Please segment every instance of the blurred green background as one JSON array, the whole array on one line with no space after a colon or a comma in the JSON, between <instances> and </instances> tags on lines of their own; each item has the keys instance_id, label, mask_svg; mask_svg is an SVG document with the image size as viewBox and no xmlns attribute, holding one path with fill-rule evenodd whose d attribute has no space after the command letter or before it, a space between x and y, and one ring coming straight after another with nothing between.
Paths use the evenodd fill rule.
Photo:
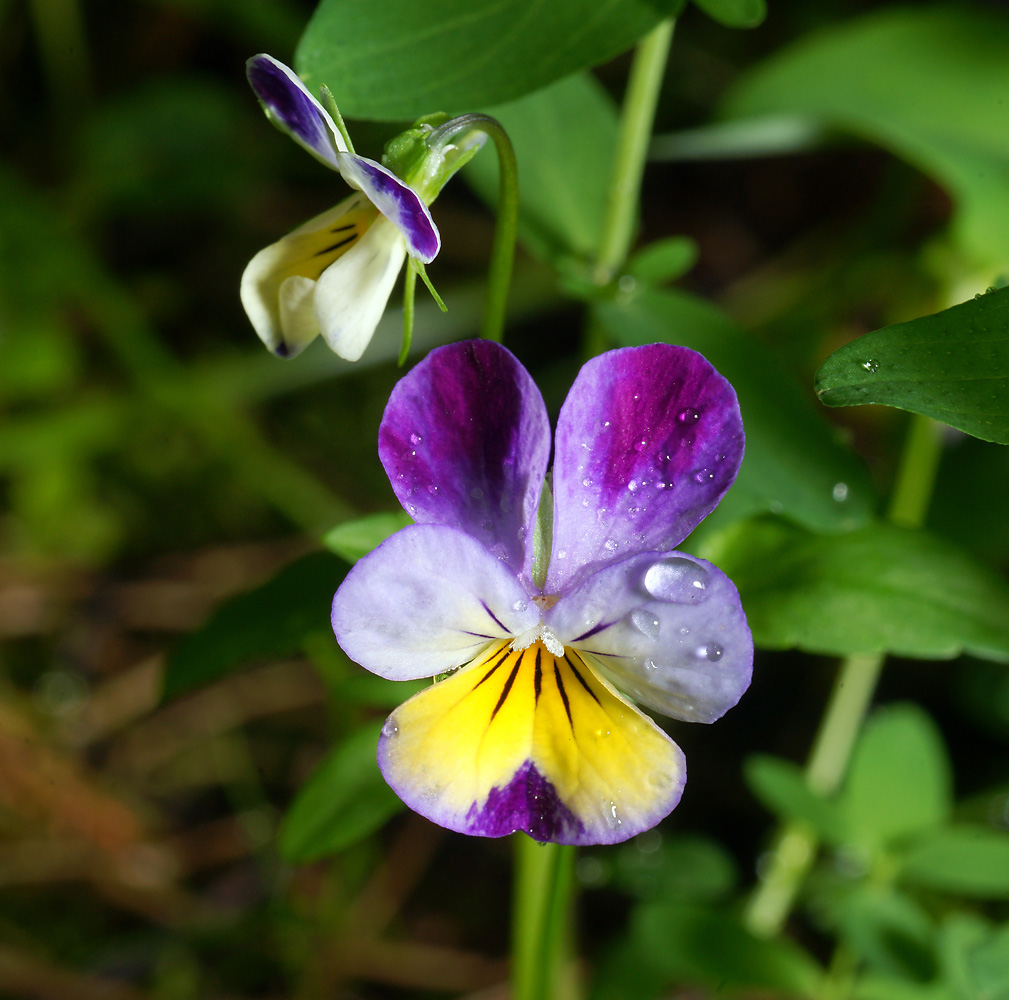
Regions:
<instances>
[{"instance_id":1,"label":"blurred green background","mask_svg":"<svg viewBox=\"0 0 1009 1000\"><path fill-rule=\"evenodd\" d=\"M395 507L374 449L379 418L395 379L400 317L394 307L361 364L350 367L317 343L291 363L267 355L237 301L240 273L254 252L343 197L342 181L269 127L244 80L244 59L263 50L289 62L313 7L307 0L40 0L0 2L0 132L0 592L0 996L84 1000L210 997L503 997L509 897L507 843L463 840L396 811L374 779L369 747L348 740L406 696L347 663L329 634L327 606L345 565L320 549L323 534L342 520ZM730 31L689 8L678 26L656 130L675 137L646 173L642 240L688 235L699 255L680 287L717 304L754 337L811 401L813 371L831 351L860 333L936 310L983 289L1005 262L963 219L964 192L921 143L904 144L845 110L814 108L831 133L772 156L744 146L719 157L702 127L776 107L773 87L733 91L744 73L793 40L889 4L841 0L773 3L759 30ZM752 693L712 732L676 731L691 763L690 790L669 831L610 853L589 851L581 861L583 954L594 956L620 932L657 851L675 893L677 873L698 866L696 898L723 897L740 869L749 883L771 821L745 787L740 760L752 751L803 758L832 679L825 660L792 652L760 658ZM964 659L891 668L880 698L914 698L940 719L966 813L1003 829L1009 729L1009 690L1003 669ZM549 257L533 236L518 260L508 344L533 371L554 414L581 360L582 306L565 295L578 280L569 261ZM440 341L475 334L494 217L464 181L453 182L433 208L445 249L429 272L450 307L445 318L423 302L413 357ZM930 526L1003 568L1009 563L1006 449L951 434ZM276 851L281 816L329 747L341 746L348 798L327 805L358 823L332 860L297 866ZM906 414L860 407L830 416L865 462L880 497L890 489ZM375 157L396 126L351 122L358 151ZM624 56L598 69L598 80L619 100L629 65ZM984 150L1004 183L1006 129ZM175 672L177 698L161 699L166 655ZM963 5L1005 20L1004 4ZM810 949L822 951L823 928L804 934ZM599 996L620 997L615 971ZM245 604L234 596L267 585Z\"/></svg>"}]
</instances>

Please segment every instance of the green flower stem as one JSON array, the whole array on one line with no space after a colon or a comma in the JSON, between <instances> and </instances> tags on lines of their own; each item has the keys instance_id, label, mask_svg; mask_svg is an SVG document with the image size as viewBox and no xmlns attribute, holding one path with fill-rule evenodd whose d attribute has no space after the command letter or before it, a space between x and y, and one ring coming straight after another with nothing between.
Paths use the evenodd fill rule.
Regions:
<instances>
[{"instance_id":1,"label":"green flower stem","mask_svg":"<svg viewBox=\"0 0 1009 1000\"><path fill-rule=\"evenodd\" d=\"M570 898L572 889L575 851L573 847L554 844L540 844L520 833L515 839L515 890L513 908L512 949L512 1000L558 1000L569 929Z\"/></svg>"},{"instance_id":2,"label":"green flower stem","mask_svg":"<svg viewBox=\"0 0 1009 1000\"><path fill-rule=\"evenodd\" d=\"M655 112L676 20L670 19L661 23L640 42L635 52L622 109L615 157L609 187L602 235L597 253L593 279L597 285L607 285L624 264L633 244L643 171L651 138Z\"/></svg>"},{"instance_id":3,"label":"green flower stem","mask_svg":"<svg viewBox=\"0 0 1009 1000\"><path fill-rule=\"evenodd\" d=\"M806 782L812 790L823 796L833 796L841 786L861 724L870 705L885 659L883 654L849 656L843 660L806 768ZM745 922L753 934L771 938L781 930L802 884L814 861L818 843L816 833L806 823L788 822L779 829L769 854L770 864L749 902L745 912ZM887 518L892 523L914 528L923 524L934 484L941 448L938 426L927 417L913 416L906 440Z\"/></svg>"},{"instance_id":4,"label":"green flower stem","mask_svg":"<svg viewBox=\"0 0 1009 1000\"><path fill-rule=\"evenodd\" d=\"M517 161L512 143L501 124L488 116L482 116L491 124L484 127L495 145L499 167L499 192L495 232L488 275L488 285L481 331L481 337L499 342L503 339L508 297L513 267L519 213Z\"/></svg>"},{"instance_id":5,"label":"green flower stem","mask_svg":"<svg viewBox=\"0 0 1009 1000\"><path fill-rule=\"evenodd\" d=\"M518 167L513 145L504 128L497 119L483 113L472 113L454 118L434 131L428 141L432 148L443 147L456 136L476 132L484 132L494 143L498 159L499 173L499 189L494 240L492 247L481 332L483 338L500 342L503 338L508 298L513 266L518 223Z\"/></svg>"}]
</instances>

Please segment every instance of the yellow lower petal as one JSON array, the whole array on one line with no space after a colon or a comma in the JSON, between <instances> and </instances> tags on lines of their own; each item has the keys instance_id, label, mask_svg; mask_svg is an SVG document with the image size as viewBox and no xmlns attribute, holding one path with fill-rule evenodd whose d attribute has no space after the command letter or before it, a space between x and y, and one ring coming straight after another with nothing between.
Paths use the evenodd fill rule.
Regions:
<instances>
[{"instance_id":1,"label":"yellow lower petal","mask_svg":"<svg viewBox=\"0 0 1009 1000\"><path fill-rule=\"evenodd\" d=\"M477 660L409 700L391 715L379 747L379 763L388 782L412 808L445 827L467 833L496 837L522 829L536 839L570 843L609 843L621 841L654 825L677 804L686 777L682 754L666 734L597 676L577 652L567 648L561 658L553 655L538 640L523 651L512 651L508 641L493 644Z\"/></svg>"}]
</instances>

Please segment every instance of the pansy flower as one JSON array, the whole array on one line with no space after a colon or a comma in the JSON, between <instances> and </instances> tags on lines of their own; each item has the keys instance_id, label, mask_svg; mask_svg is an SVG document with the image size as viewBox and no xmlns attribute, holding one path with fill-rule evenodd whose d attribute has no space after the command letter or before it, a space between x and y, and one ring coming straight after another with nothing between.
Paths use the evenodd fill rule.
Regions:
<instances>
[{"instance_id":1,"label":"pansy flower","mask_svg":"<svg viewBox=\"0 0 1009 1000\"><path fill-rule=\"evenodd\" d=\"M751 681L752 641L736 590L720 569L673 548L713 509L736 476L743 452L743 431L734 389L702 356L688 349L663 344L610 351L583 366L558 416L552 474L552 542L536 526L551 447L546 407L530 376L509 351L490 341L471 341L436 349L395 386L378 433L381 459L400 503L417 523L399 531L355 565L334 597L332 620L337 639L350 657L379 676L400 680L448 674L400 706L385 723L378 747L379 765L388 783L411 808L444 827L471 835L499 836L522 830L537 840L579 844L620 842L660 822L678 803L686 779L683 753L630 699L674 719L711 723L736 703Z\"/></svg>"},{"instance_id":2,"label":"pansy flower","mask_svg":"<svg viewBox=\"0 0 1009 1000\"><path fill-rule=\"evenodd\" d=\"M288 66L262 53L247 62L248 80L271 120L321 162L338 172L356 193L257 254L246 268L241 281L241 301L259 337L277 355L291 358L321 333L332 350L347 360L359 359L375 331L407 254L423 264L431 262L440 250L440 235L422 195L381 163L352 153L333 119ZM425 192L430 202L441 187L438 183Z\"/></svg>"}]
</instances>

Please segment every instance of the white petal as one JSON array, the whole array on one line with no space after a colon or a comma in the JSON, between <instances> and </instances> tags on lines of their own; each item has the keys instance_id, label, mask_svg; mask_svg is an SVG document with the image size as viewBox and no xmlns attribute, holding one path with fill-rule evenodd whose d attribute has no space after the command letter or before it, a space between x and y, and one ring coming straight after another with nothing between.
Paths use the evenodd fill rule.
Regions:
<instances>
[{"instance_id":1,"label":"white petal","mask_svg":"<svg viewBox=\"0 0 1009 1000\"><path fill-rule=\"evenodd\" d=\"M335 353L349 361L358 361L367 346L384 311L393 287L406 257L406 247L401 235L394 225L380 216L357 244L328 268L318 280L315 291L315 309L320 329L329 346Z\"/></svg>"},{"instance_id":2,"label":"white petal","mask_svg":"<svg viewBox=\"0 0 1009 1000\"><path fill-rule=\"evenodd\" d=\"M362 194L354 194L333 208L310 220L280 240L256 254L243 273L240 292L244 308L256 332L269 349L287 358L299 352L319 331L313 312L310 322L303 314L299 303L303 303L307 294L304 282L296 283L284 290L287 300L286 313L281 301L282 289L292 276L310 280L313 285L333 256L318 253L334 238L332 228L352 218L357 222L355 232L367 222L374 211Z\"/></svg>"}]
</instances>

